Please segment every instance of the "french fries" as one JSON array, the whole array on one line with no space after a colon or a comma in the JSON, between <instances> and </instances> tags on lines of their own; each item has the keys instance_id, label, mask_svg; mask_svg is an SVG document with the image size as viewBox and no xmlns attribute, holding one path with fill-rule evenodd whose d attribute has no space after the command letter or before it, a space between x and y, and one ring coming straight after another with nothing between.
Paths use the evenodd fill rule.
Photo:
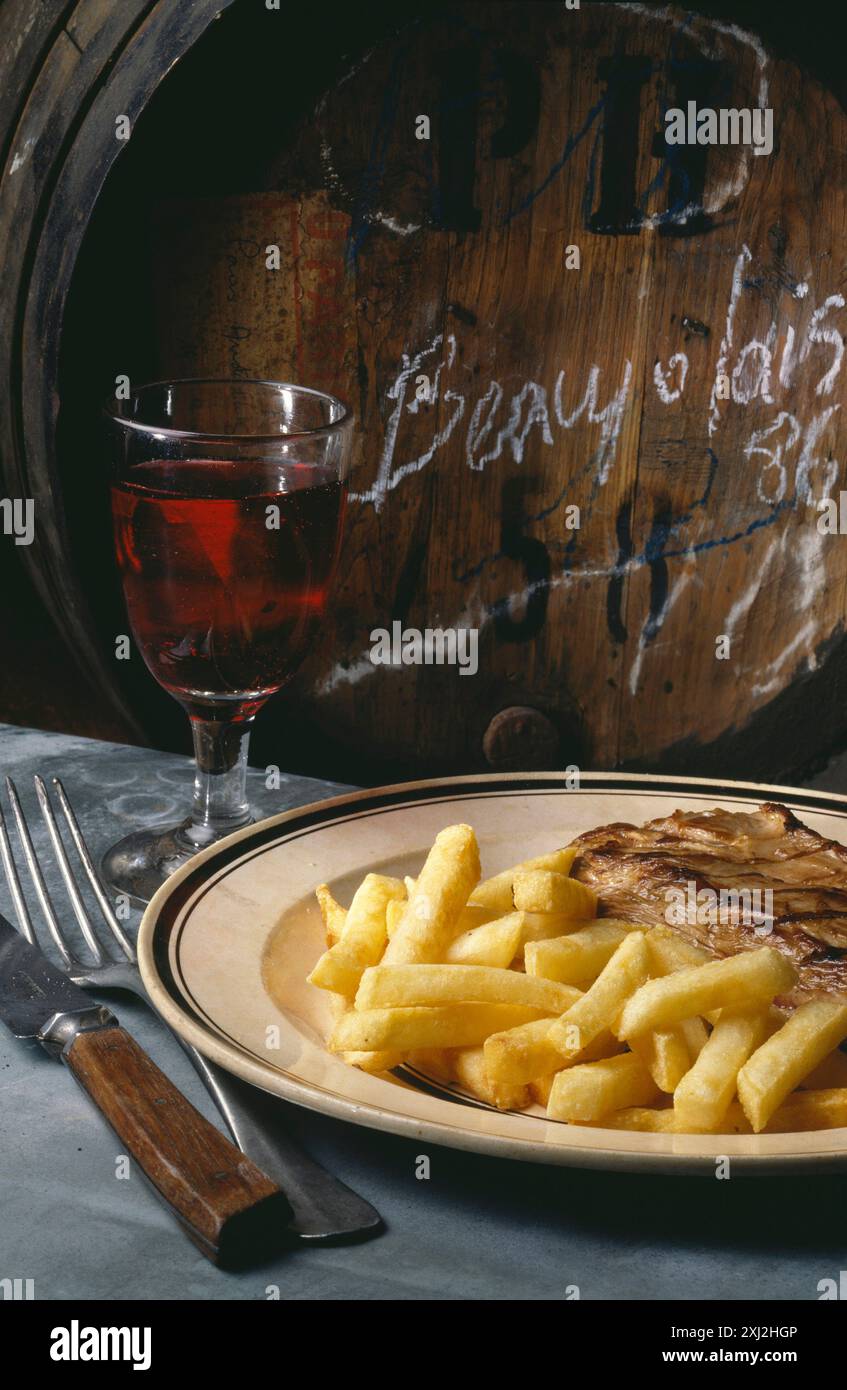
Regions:
<instances>
[{"instance_id":1,"label":"french fries","mask_svg":"<svg viewBox=\"0 0 847 1390\"><path fill-rule=\"evenodd\" d=\"M494 1034L487 1039L484 1045L486 1063L490 1077L498 1083L516 1085L533 1082L567 1065L600 1059L622 1051L622 1045L607 1031L599 1035L584 1049L566 1063L557 1048L550 1042L549 1033L553 1018L534 1021L506 1032Z\"/></svg>"},{"instance_id":2,"label":"french fries","mask_svg":"<svg viewBox=\"0 0 847 1390\"><path fill-rule=\"evenodd\" d=\"M500 1109L515 1110L525 1109L532 1101L527 1085L503 1084L492 1079L486 1064L483 1047L477 1047L457 1049L453 1054L455 1079L463 1089L470 1091L472 1095Z\"/></svg>"},{"instance_id":3,"label":"french fries","mask_svg":"<svg viewBox=\"0 0 847 1390\"><path fill-rule=\"evenodd\" d=\"M442 958L449 943L456 934L461 914L480 876L479 854L475 834L469 825L458 825L445 828L439 833L408 899L404 913L385 951L385 963L395 964L435 962Z\"/></svg>"},{"instance_id":4,"label":"french fries","mask_svg":"<svg viewBox=\"0 0 847 1390\"><path fill-rule=\"evenodd\" d=\"M545 1017L507 1031L492 1034L485 1040L484 1051L487 1070L490 1077L501 1085L515 1085L526 1084L561 1068L562 1060L558 1051L549 1041L549 1029L554 1020L550 1017Z\"/></svg>"},{"instance_id":5,"label":"french fries","mask_svg":"<svg viewBox=\"0 0 847 1390\"><path fill-rule=\"evenodd\" d=\"M342 1055L344 1060L347 1064L372 1074L378 1074L392 1070L400 1065L404 1059L403 1052L385 1050L379 1051L345 1050Z\"/></svg>"},{"instance_id":6,"label":"french fries","mask_svg":"<svg viewBox=\"0 0 847 1390\"><path fill-rule=\"evenodd\" d=\"M847 1087L847 1054L840 1050L835 1050L808 1074L800 1084L802 1089L820 1089L843 1088Z\"/></svg>"},{"instance_id":7,"label":"french fries","mask_svg":"<svg viewBox=\"0 0 847 1390\"><path fill-rule=\"evenodd\" d=\"M486 908L499 915L510 912L513 907L513 886L515 875L537 869L549 870L567 876L576 855L576 848L570 847L527 860L477 884L470 896L469 905Z\"/></svg>"},{"instance_id":8,"label":"french fries","mask_svg":"<svg viewBox=\"0 0 847 1390\"><path fill-rule=\"evenodd\" d=\"M460 914L456 928L456 935L467 932L498 918L499 914L493 913L486 908L470 905L466 905Z\"/></svg>"},{"instance_id":9,"label":"french fries","mask_svg":"<svg viewBox=\"0 0 847 1390\"><path fill-rule=\"evenodd\" d=\"M651 975L660 976L706 963L714 958L706 949L679 937L666 926L652 927L646 936L651 959ZM682 1025L692 1058L696 1058L708 1036L703 1020L697 1017L683 1021ZM711 1011L707 1016L710 1023L716 1022L718 1011Z\"/></svg>"},{"instance_id":10,"label":"french fries","mask_svg":"<svg viewBox=\"0 0 847 1390\"><path fill-rule=\"evenodd\" d=\"M413 1066L425 1072L430 1076L443 1080L453 1080L455 1076L454 1063L456 1051L444 1048L413 1049L407 1056L408 1062Z\"/></svg>"},{"instance_id":11,"label":"french fries","mask_svg":"<svg viewBox=\"0 0 847 1390\"><path fill-rule=\"evenodd\" d=\"M592 985L550 1028L550 1040L566 1060L585 1048L606 1028L620 1035L615 1023L625 1002L647 977L649 960L643 932L633 932L624 939Z\"/></svg>"},{"instance_id":12,"label":"french fries","mask_svg":"<svg viewBox=\"0 0 847 1390\"><path fill-rule=\"evenodd\" d=\"M422 1048L451 1048L481 1045L490 1034L511 1028L545 1014L543 1009L504 1003L484 1003L475 1001L434 1006L417 1006L348 1011L336 1023L327 1042L333 1052L398 1050L404 1052Z\"/></svg>"},{"instance_id":13,"label":"french fries","mask_svg":"<svg viewBox=\"0 0 847 1390\"><path fill-rule=\"evenodd\" d=\"M469 1001L524 1005L552 1015L566 1009L581 995L574 988L509 970L483 966L423 964L419 965L381 965L369 968L363 975L355 1000L355 1008L360 1010L454 1003Z\"/></svg>"},{"instance_id":14,"label":"french fries","mask_svg":"<svg viewBox=\"0 0 847 1390\"><path fill-rule=\"evenodd\" d=\"M401 907L405 889L396 879L379 875L367 875L355 896L349 914L338 904L325 884L316 890L331 947L319 961L310 978L311 982L336 992L334 996L339 1002L337 1017L342 1015L356 989L363 970L371 960L381 956L387 935L391 909ZM345 1062L361 1070L375 1074L392 1070L403 1061L402 1053L387 1050L379 1051L350 1050L343 1054ZM342 946L340 939L349 932Z\"/></svg>"},{"instance_id":15,"label":"french fries","mask_svg":"<svg viewBox=\"0 0 847 1390\"><path fill-rule=\"evenodd\" d=\"M392 938L400 922L405 911L406 903L405 898L397 898L389 901L386 906L386 934L389 941Z\"/></svg>"},{"instance_id":16,"label":"french fries","mask_svg":"<svg viewBox=\"0 0 847 1390\"><path fill-rule=\"evenodd\" d=\"M540 1106L551 1121L654 1134L741 1134L790 1132L847 1126L847 1054L838 1048L847 1038L847 1004L829 998L813 999L793 1011L773 1003L796 985L796 970L784 955L767 945L722 960L668 928L597 916L593 891L569 875L577 850L570 846L535 857L482 881L477 841L470 825L453 825L440 831L416 878L367 873L346 909L325 882L315 889L328 944L308 979L330 995L334 1018L327 1046L342 1061L379 1076L407 1063L488 1105L511 1112Z\"/></svg>"},{"instance_id":17,"label":"french fries","mask_svg":"<svg viewBox=\"0 0 847 1390\"><path fill-rule=\"evenodd\" d=\"M522 914L515 912L508 915L469 929L453 939L447 948L444 959L450 964L470 964L506 968L511 964L520 949L523 927Z\"/></svg>"},{"instance_id":18,"label":"french fries","mask_svg":"<svg viewBox=\"0 0 847 1390\"><path fill-rule=\"evenodd\" d=\"M679 936L668 927L656 926L647 931L647 942L651 957L651 974L659 976L672 973L683 968L687 968L706 963L713 958L705 949Z\"/></svg>"},{"instance_id":19,"label":"french fries","mask_svg":"<svg viewBox=\"0 0 847 1390\"><path fill-rule=\"evenodd\" d=\"M691 1057L685 1035L680 1027L646 1033L632 1040L631 1049L639 1056L661 1091L670 1094L674 1093L691 1066Z\"/></svg>"},{"instance_id":20,"label":"french fries","mask_svg":"<svg viewBox=\"0 0 847 1390\"><path fill-rule=\"evenodd\" d=\"M772 1115L765 1128L764 1133L799 1132L847 1126L847 1087L794 1092ZM650 1132L689 1132L681 1127L675 1109L657 1109L642 1107L632 1107L620 1110L602 1119L602 1127ZM737 1101L730 1105L717 1130L709 1132L748 1134L754 1133L741 1106Z\"/></svg>"},{"instance_id":21,"label":"french fries","mask_svg":"<svg viewBox=\"0 0 847 1390\"><path fill-rule=\"evenodd\" d=\"M676 1131L676 1117L673 1108L662 1109L639 1106L629 1106L602 1117L598 1127L644 1132L659 1133Z\"/></svg>"},{"instance_id":22,"label":"french fries","mask_svg":"<svg viewBox=\"0 0 847 1390\"><path fill-rule=\"evenodd\" d=\"M723 1010L708 1040L690 1070L682 1078L674 1092L674 1106L679 1130L710 1132L718 1127L735 1095L739 1071L750 1055L766 1039L768 1028L767 1010L759 1008L751 1010Z\"/></svg>"},{"instance_id":23,"label":"french fries","mask_svg":"<svg viewBox=\"0 0 847 1390\"><path fill-rule=\"evenodd\" d=\"M549 1096L547 1111L549 1118L578 1123L590 1123L609 1113L630 1106L646 1105L657 1097L658 1091L649 1073L635 1053L626 1053L611 1058L573 1067L556 1073Z\"/></svg>"},{"instance_id":24,"label":"french fries","mask_svg":"<svg viewBox=\"0 0 847 1390\"><path fill-rule=\"evenodd\" d=\"M774 1112L801 1080L847 1037L847 1005L838 1000L824 998L812 1000L798 1007L785 1024L759 1047L742 1067L738 1075L738 1098L755 1133L762 1130Z\"/></svg>"},{"instance_id":25,"label":"french fries","mask_svg":"<svg viewBox=\"0 0 847 1390\"><path fill-rule=\"evenodd\" d=\"M586 919L571 917L564 913L540 913L521 911L519 915L522 923L522 944L518 954L522 955L526 944L569 934L586 926Z\"/></svg>"},{"instance_id":26,"label":"french fries","mask_svg":"<svg viewBox=\"0 0 847 1390\"><path fill-rule=\"evenodd\" d=\"M772 1114L765 1127L767 1132L796 1132L847 1126L847 1087L796 1092L788 1097L780 1107Z\"/></svg>"},{"instance_id":27,"label":"french fries","mask_svg":"<svg viewBox=\"0 0 847 1390\"><path fill-rule=\"evenodd\" d=\"M715 1008L769 1003L776 995L790 990L796 981L796 972L787 959L773 948L765 947L724 959L710 961L702 965L682 969L645 983L626 1003L616 1033L623 1041L653 1029L670 1026L694 1015L701 1015Z\"/></svg>"},{"instance_id":28,"label":"french fries","mask_svg":"<svg viewBox=\"0 0 847 1390\"><path fill-rule=\"evenodd\" d=\"M528 941L525 947L525 962L527 973L568 984L577 985L595 979L628 934L637 928L629 924L610 919L603 919L581 927L565 936L544 940Z\"/></svg>"},{"instance_id":29,"label":"french fries","mask_svg":"<svg viewBox=\"0 0 847 1390\"><path fill-rule=\"evenodd\" d=\"M309 977L311 983L349 997L355 995L361 975L367 967L376 963L382 956L387 940L386 911L388 902L405 896L404 886L399 880L372 873L366 876L353 898L338 941L321 956Z\"/></svg>"},{"instance_id":30,"label":"french fries","mask_svg":"<svg viewBox=\"0 0 847 1390\"><path fill-rule=\"evenodd\" d=\"M708 1039L709 1034L703 1019L697 1016L682 1021L678 1026L685 1039L692 1062L698 1057Z\"/></svg>"},{"instance_id":31,"label":"french fries","mask_svg":"<svg viewBox=\"0 0 847 1390\"><path fill-rule=\"evenodd\" d=\"M532 1101L546 1110L549 1102L549 1098L556 1073L551 1072L535 1079L528 1087Z\"/></svg>"},{"instance_id":32,"label":"french fries","mask_svg":"<svg viewBox=\"0 0 847 1390\"><path fill-rule=\"evenodd\" d=\"M320 884L315 890L325 929L328 948L335 944L341 936L347 915L347 910L338 904L327 884Z\"/></svg>"},{"instance_id":33,"label":"french fries","mask_svg":"<svg viewBox=\"0 0 847 1390\"><path fill-rule=\"evenodd\" d=\"M592 890L578 881L552 870L536 868L517 871L514 875L512 889L515 908L529 912L546 913L562 913L572 917L589 919L596 916L597 899Z\"/></svg>"},{"instance_id":34,"label":"french fries","mask_svg":"<svg viewBox=\"0 0 847 1390\"><path fill-rule=\"evenodd\" d=\"M491 1078L487 1069L482 1047L443 1049L423 1049L412 1052L409 1056L409 1061L429 1076L448 1083L457 1082L461 1088L477 1098L500 1109L520 1110L532 1103L529 1087L524 1085L502 1084Z\"/></svg>"}]
</instances>

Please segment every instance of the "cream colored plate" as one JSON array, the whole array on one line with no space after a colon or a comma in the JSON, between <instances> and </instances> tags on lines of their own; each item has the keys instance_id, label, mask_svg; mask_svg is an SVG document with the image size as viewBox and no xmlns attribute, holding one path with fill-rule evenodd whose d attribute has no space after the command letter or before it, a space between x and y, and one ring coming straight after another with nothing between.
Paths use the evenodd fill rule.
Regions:
<instances>
[{"instance_id":1,"label":"cream colored plate","mask_svg":"<svg viewBox=\"0 0 847 1390\"><path fill-rule=\"evenodd\" d=\"M681 809L748 809L765 800L783 800L816 831L847 844L847 798L792 789L700 780L607 774L582 774L580 791L568 791L562 774L513 774L444 779L360 792L297 809L238 832L196 857L161 888L144 914L138 943L142 974L156 1006L173 1027L204 1054L242 1078L284 1098L335 1117L429 1142L521 1159L598 1168L714 1173L716 1157L729 1155L734 1166L773 1171L847 1166L847 1129L762 1136L681 1136L628 1133L549 1122L541 1111L503 1113L433 1082L427 1090L411 1073L380 1077L364 1074L335 1059L322 1045L331 1018L326 996L304 978L325 945L313 889L326 880L345 904L366 871L416 874L437 831L459 820L475 826L486 877L523 858L549 851L596 825L623 820L637 823ZM263 964L272 961L280 995L272 1000L263 984Z\"/></svg>"}]
</instances>

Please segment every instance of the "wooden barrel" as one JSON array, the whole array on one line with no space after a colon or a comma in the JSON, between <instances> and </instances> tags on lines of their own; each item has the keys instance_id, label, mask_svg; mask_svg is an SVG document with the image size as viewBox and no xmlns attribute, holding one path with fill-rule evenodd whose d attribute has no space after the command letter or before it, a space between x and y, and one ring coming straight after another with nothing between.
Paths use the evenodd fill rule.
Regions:
<instances>
[{"instance_id":1,"label":"wooden barrel","mask_svg":"<svg viewBox=\"0 0 847 1390\"><path fill-rule=\"evenodd\" d=\"M340 584L338 628L328 633L304 694L327 729L385 755L435 768L568 762L785 773L841 735L845 715L833 676L843 670L844 544L818 531L818 500L839 490L847 424L841 411L846 117L833 97L787 62L773 59L754 34L675 10L470 4L379 45L321 100L278 168L279 192L169 213L182 236L159 244L160 334L168 370L266 371L289 372L349 396L359 413L359 468ZM454 667L373 665L370 633L399 621L405 630L470 626L479 632L479 672L471 680ZM755 155L749 146L669 146L662 137L666 109L697 107L773 110L773 152ZM265 270L264 246L282 244L282 273ZM430 139L416 139L419 116L429 116Z\"/></svg>"},{"instance_id":2,"label":"wooden barrel","mask_svg":"<svg viewBox=\"0 0 847 1390\"><path fill-rule=\"evenodd\" d=\"M146 0L76 0L6 0L0 12L0 236L5 251L0 304L0 455L5 496L34 500L37 534L21 555L42 599L89 676L136 736L142 736L142 724L130 707L80 579L67 526L67 492L78 484L79 457L63 484L57 450L60 347L66 301L88 219L114 161L127 146L118 137L117 118L123 115L131 126L164 76L232 0L193 0L190 6ZM89 467L95 462L99 440L76 441Z\"/></svg>"},{"instance_id":3,"label":"wooden barrel","mask_svg":"<svg viewBox=\"0 0 847 1390\"><path fill-rule=\"evenodd\" d=\"M827 87L729 21L646 6L459 3L447 11L422 6L399 28L385 16L317 94L318 51L301 51L303 118L262 134L266 156L260 170L241 134L250 179L210 190L152 178L150 264L137 269L152 321L145 372L288 378L335 390L353 403L359 423L353 494L334 614L293 693L304 748L323 748L335 774L366 781L393 772L582 764L784 777L796 773L845 737L844 543L819 529L819 502L843 486L842 340L847 116ZM7 380L26 371L32 394L20 391L18 437L3 439L3 459L25 457L48 509L62 307L89 205L116 153L102 104L95 98L62 137L80 177L56 172L39 214L21 227L16 286L18 361L0 364ZM176 6L131 5L107 89L154 18L167 38L125 69L121 100L140 112L166 68L196 40L220 5ZM665 114L695 108L773 112L773 147L667 145ZM478 671L471 677L454 665L373 663L373 632L468 628L478 634ZM58 513L45 565L56 600L67 562ZM141 122L119 164L156 173ZM76 613L97 603L92 574L58 600ZM108 343L121 307L101 307L88 331ZM282 731L293 718L291 701L268 709L265 726ZM103 353L99 385L107 387L124 358ZM125 696L126 677L111 666L103 679ZM33 387L40 341L47 387ZM219 27L239 24L237 5ZM123 233L116 205L111 239Z\"/></svg>"}]
</instances>

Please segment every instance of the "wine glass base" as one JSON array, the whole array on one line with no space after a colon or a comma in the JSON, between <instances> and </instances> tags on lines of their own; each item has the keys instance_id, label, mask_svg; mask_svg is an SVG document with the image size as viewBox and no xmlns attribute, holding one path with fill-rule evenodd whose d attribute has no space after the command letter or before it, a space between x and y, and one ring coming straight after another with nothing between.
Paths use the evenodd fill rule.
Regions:
<instances>
[{"instance_id":1,"label":"wine glass base","mask_svg":"<svg viewBox=\"0 0 847 1390\"><path fill-rule=\"evenodd\" d=\"M101 862L101 875L106 885L113 893L126 895L135 906L146 905L160 886L178 869L191 859L204 845L192 846L185 838L185 832L191 824L190 819L171 827L133 832L114 844L105 854Z\"/></svg>"}]
</instances>

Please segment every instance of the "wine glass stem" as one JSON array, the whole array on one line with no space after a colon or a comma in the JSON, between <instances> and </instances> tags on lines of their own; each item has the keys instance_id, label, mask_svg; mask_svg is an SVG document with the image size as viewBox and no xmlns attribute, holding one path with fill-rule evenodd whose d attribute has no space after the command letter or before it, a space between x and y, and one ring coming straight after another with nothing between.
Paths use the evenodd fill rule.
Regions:
<instances>
[{"instance_id":1,"label":"wine glass stem","mask_svg":"<svg viewBox=\"0 0 847 1390\"><path fill-rule=\"evenodd\" d=\"M237 720L210 720L191 715L191 723L196 763L192 817L183 834L197 847L209 844L252 820L246 792L247 757L252 718Z\"/></svg>"}]
</instances>

